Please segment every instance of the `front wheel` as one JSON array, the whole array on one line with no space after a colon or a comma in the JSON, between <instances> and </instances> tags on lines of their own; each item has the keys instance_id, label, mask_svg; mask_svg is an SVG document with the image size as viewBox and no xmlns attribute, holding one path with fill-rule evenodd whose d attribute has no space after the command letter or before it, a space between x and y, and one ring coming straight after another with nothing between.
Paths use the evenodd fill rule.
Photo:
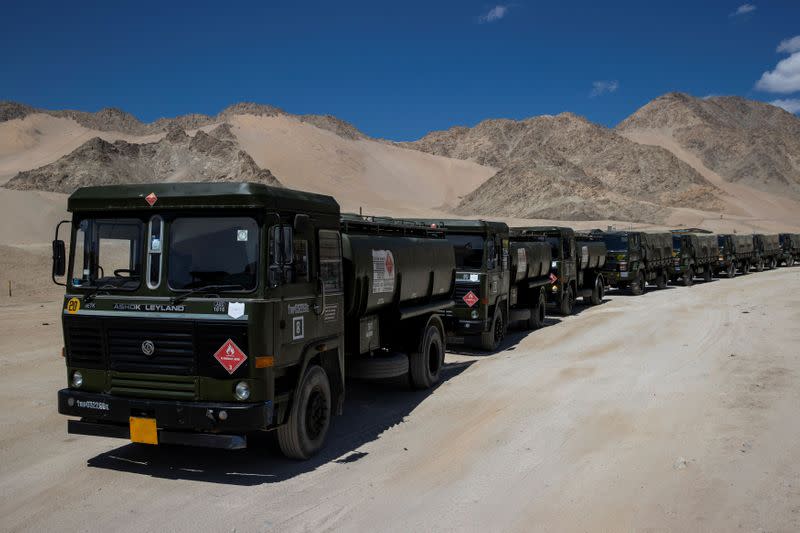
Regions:
<instances>
[{"instance_id":1,"label":"front wheel","mask_svg":"<svg viewBox=\"0 0 800 533\"><path fill-rule=\"evenodd\" d=\"M438 327L434 324L428 323L418 350L409 354L409 374L411 386L416 389L427 389L438 383L444 360L445 347Z\"/></svg>"},{"instance_id":2,"label":"front wheel","mask_svg":"<svg viewBox=\"0 0 800 533\"><path fill-rule=\"evenodd\" d=\"M684 274L683 281L683 285L688 287L689 286L693 285L694 281L694 272L692 267L688 267L686 273Z\"/></svg>"},{"instance_id":3,"label":"front wheel","mask_svg":"<svg viewBox=\"0 0 800 533\"><path fill-rule=\"evenodd\" d=\"M704 270L703 277L704 282L708 282L712 281L712 275L711 270L709 266L706 266Z\"/></svg>"},{"instance_id":4,"label":"front wheel","mask_svg":"<svg viewBox=\"0 0 800 533\"><path fill-rule=\"evenodd\" d=\"M505 325L503 319L502 312L498 307L495 312L489 331L485 332L481 334L481 347L487 351L494 351L498 348L504 337L505 333Z\"/></svg>"},{"instance_id":5,"label":"front wheel","mask_svg":"<svg viewBox=\"0 0 800 533\"><path fill-rule=\"evenodd\" d=\"M323 445L330 425L331 411L331 395L330 384L326 373L320 366L314 365L309 367L298 389L286 423L277 429L278 442L282 453L288 458L297 459L307 459L319 452Z\"/></svg>"},{"instance_id":6,"label":"front wheel","mask_svg":"<svg viewBox=\"0 0 800 533\"><path fill-rule=\"evenodd\" d=\"M667 275L663 273L657 275L656 282L656 287L659 289L665 289L667 286Z\"/></svg>"},{"instance_id":7,"label":"front wheel","mask_svg":"<svg viewBox=\"0 0 800 533\"><path fill-rule=\"evenodd\" d=\"M604 287L603 280L599 275L595 281L592 293L590 297L590 305L598 305L602 302L604 295Z\"/></svg>"},{"instance_id":8,"label":"front wheel","mask_svg":"<svg viewBox=\"0 0 800 533\"><path fill-rule=\"evenodd\" d=\"M736 269L735 264L731 263L728 268L727 273L727 277L730 278L734 278L736 273Z\"/></svg>"},{"instance_id":9,"label":"front wheel","mask_svg":"<svg viewBox=\"0 0 800 533\"><path fill-rule=\"evenodd\" d=\"M773 257L770 261L770 269L773 270L777 268L777 260L774 258Z\"/></svg>"},{"instance_id":10,"label":"front wheel","mask_svg":"<svg viewBox=\"0 0 800 533\"><path fill-rule=\"evenodd\" d=\"M635 278L631 285L631 293L636 296L644 294L645 290L645 281L644 276L641 271L637 272L637 273Z\"/></svg>"},{"instance_id":11,"label":"front wheel","mask_svg":"<svg viewBox=\"0 0 800 533\"><path fill-rule=\"evenodd\" d=\"M562 316L567 316L572 314L574 305L575 297L572 286L568 284L567 289L563 291L561 301L559 305L559 311Z\"/></svg>"},{"instance_id":12,"label":"front wheel","mask_svg":"<svg viewBox=\"0 0 800 533\"><path fill-rule=\"evenodd\" d=\"M756 265L756 271L759 272L763 272L764 268L764 261L761 259L760 258L758 262Z\"/></svg>"},{"instance_id":13,"label":"front wheel","mask_svg":"<svg viewBox=\"0 0 800 533\"><path fill-rule=\"evenodd\" d=\"M545 293L540 289L537 304L529 310L531 314L528 323L528 328L532 330L541 328L544 324L546 309L546 300Z\"/></svg>"}]
</instances>

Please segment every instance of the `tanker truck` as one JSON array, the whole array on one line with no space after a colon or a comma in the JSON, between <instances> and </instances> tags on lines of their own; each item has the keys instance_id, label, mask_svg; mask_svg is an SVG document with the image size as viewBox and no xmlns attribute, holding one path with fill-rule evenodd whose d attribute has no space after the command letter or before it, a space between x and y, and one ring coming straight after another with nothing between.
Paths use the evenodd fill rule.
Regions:
<instances>
[{"instance_id":1,"label":"tanker truck","mask_svg":"<svg viewBox=\"0 0 800 533\"><path fill-rule=\"evenodd\" d=\"M753 244L755 253L756 261L755 265L756 271L761 272L766 268L773 269L777 267L779 258L782 254L782 250L778 234L763 235L765 234L753 234Z\"/></svg>"},{"instance_id":2,"label":"tanker truck","mask_svg":"<svg viewBox=\"0 0 800 533\"><path fill-rule=\"evenodd\" d=\"M305 459L322 449L333 413L342 413L346 378L352 370L375 377L406 375L413 388L431 388L439 379L445 351L445 332L439 313L451 307L455 267L453 248L440 233L418 225L388 220L377 222L354 216L341 216L337 202L332 197L249 183L183 183L79 188L67 201L73 219L59 223L53 245L53 280L65 286L62 316L67 387L58 392L58 411L69 416L68 433L124 438L142 444L182 444L234 449L246 447L249 434L275 430L281 451L290 458ZM58 230L68 228L69 254Z\"/></svg>"},{"instance_id":3,"label":"tanker truck","mask_svg":"<svg viewBox=\"0 0 800 533\"><path fill-rule=\"evenodd\" d=\"M426 219L413 221L444 232L447 240L454 246L457 273L455 280L454 307L444 312L444 321L450 343L477 344L485 351L495 351L503 339L510 322L522 323L531 330L542 326L544 321L546 298L545 288L549 282L551 255L549 244L541 243L509 243L509 229L506 223L482 220Z\"/></svg>"},{"instance_id":4,"label":"tanker truck","mask_svg":"<svg viewBox=\"0 0 800 533\"><path fill-rule=\"evenodd\" d=\"M511 242L524 243L542 242L550 245L552 258L550 272L550 281L547 288L548 305L557 309L558 313L565 316L572 314L577 297L582 297L587 305L596 305L602 302L606 285L602 270L606 260L606 244L600 242L578 237L572 228L553 226L543 227L523 227L511 228Z\"/></svg>"}]
</instances>

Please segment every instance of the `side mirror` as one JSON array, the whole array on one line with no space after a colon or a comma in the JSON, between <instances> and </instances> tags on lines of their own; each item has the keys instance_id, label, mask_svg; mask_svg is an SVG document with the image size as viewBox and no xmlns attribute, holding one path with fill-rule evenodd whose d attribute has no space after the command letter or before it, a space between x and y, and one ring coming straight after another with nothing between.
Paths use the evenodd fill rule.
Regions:
<instances>
[{"instance_id":1,"label":"side mirror","mask_svg":"<svg viewBox=\"0 0 800 533\"><path fill-rule=\"evenodd\" d=\"M296 214L294 218L293 228L295 233L299 235L306 235L310 233L312 228L311 223L310 217L306 214Z\"/></svg>"},{"instance_id":2,"label":"side mirror","mask_svg":"<svg viewBox=\"0 0 800 533\"><path fill-rule=\"evenodd\" d=\"M61 277L65 275L66 265L66 255L65 242L62 240L52 240L52 276L55 282L55 277Z\"/></svg>"}]
</instances>

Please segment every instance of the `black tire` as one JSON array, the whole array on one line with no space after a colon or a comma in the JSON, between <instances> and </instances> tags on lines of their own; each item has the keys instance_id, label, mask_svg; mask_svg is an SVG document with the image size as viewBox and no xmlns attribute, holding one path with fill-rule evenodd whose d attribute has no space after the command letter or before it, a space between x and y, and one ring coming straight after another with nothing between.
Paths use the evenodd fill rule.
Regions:
<instances>
[{"instance_id":1,"label":"black tire","mask_svg":"<svg viewBox=\"0 0 800 533\"><path fill-rule=\"evenodd\" d=\"M630 288L631 294L638 296L644 294L645 290L646 284L644 277L641 271L637 272L635 279L632 282Z\"/></svg>"},{"instance_id":2,"label":"black tire","mask_svg":"<svg viewBox=\"0 0 800 533\"><path fill-rule=\"evenodd\" d=\"M348 371L348 375L354 378L368 380L394 378L408 374L409 370L409 358L406 354L398 353L390 353L372 357L365 357L355 358L349 362Z\"/></svg>"},{"instance_id":3,"label":"black tire","mask_svg":"<svg viewBox=\"0 0 800 533\"><path fill-rule=\"evenodd\" d=\"M568 316L572 314L574 306L575 297L572 285L568 285L565 291L563 291L561 300L559 304L559 313L563 316Z\"/></svg>"},{"instance_id":4,"label":"black tire","mask_svg":"<svg viewBox=\"0 0 800 533\"><path fill-rule=\"evenodd\" d=\"M692 267L690 265L685 273L682 279L682 284L685 286L692 286L694 282L694 272Z\"/></svg>"},{"instance_id":5,"label":"black tire","mask_svg":"<svg viewBox=\"0 0 800 533\"><path fill-rule=\"evenodd\" d=\"M483 350L493 352L498 348L505 335L505 326L502 311L500 310L498 305L495 311L489 331L481 333L481 346Z\"/></svg>"},{"instance_id":6,"label":"black tire","mask_svg":"<svg viewBox=\"0 0 800 533\"><path fill-rule=\"evenodd\" d=\"M332 405L330 386L327 375L321 366L314 365L309 367L297 391L286 423L277 429L277 438L281 452L288 458L303 460L312 457L323 447L330 423Z\"/></svg>"},{"instance_id":7,"label":"black tire","mask_svg":"<svg viewBox=\"0 0 800 533\"><path fill-rule=\"evenodd\" d=\"M773 270L777 268L777 261L773 256L770 261L770 269Z\"/></svg>"},{"instance_id":8,"label":"black tire","mask_svg":"<svg viewBox=\"0 0 800 533\"><path fill-rule=\"evenodd\" d=\"M790 267L794 266L795 261L793 257L790 257L787 261L787 267Z\"/></svg>"},{"instance_id":9,"label":"black tire","mask_svg":"<svg viewBox=\"0 0 800 533\"><path fill-rule=\"evenodd\" d=\"M712 276L711 267L707 265L706 265L704 269L703 278L704 282L708 282L712 281Z\"/></svg>"},{"instance_id":10,"label":"black tire","mask_svg":"<svg viewBox=\"0 0 800 533\"><path fill-rule=\"evenodd\" d=\"M763 259L759 259L758 263L756 265L755 270L758 272L763 272L764 268L764 263Z\"/></svg>"},{"instance_id":11,"label":"black tire","mask_svg":"<svg viewBox=\"0 0 800 533\"><path fill-rule=\"evenodd\" d=\"M661 273L657 275L655 282L658 289L665 289L667 286L668 281L667 280L667 276L665 273Z\"/></svg>"},{"instance_id":12,"label":"black tire","mask_svg":"<svg viewBox=\"0 0 800 533\"><path fill-rule=\"evenodd\" d=\"M595 281L592 293L589 299L589 303L594 306L602 303L604 295L604 290L605 290L602 277L598 276Z\"/></svg>"},{"instance_id":13,"label":"black tire","mask_svg":"<svg viewBox=\"0 0 800 533\"><path fill-rule=\"evenodd\" d=\"M529 330L535 330L543 327L546 313L546 299L544 291L540 290L537 303L531 308L530 313L531 313L527 323Z\"/></svg>"},{"instance_id":14,"label":"black tire","mask_svg":"<svg viewBox=\"0 0 800 533\"><path fill-rule=\"evenodd\" d=\"M731 263L728 268L727 273L727 277L730 278L734 278L736 274L736 269L735 264Z\"/></svg>"},{"instance_id":15,"label":"black tire","mask_svg":"<svg viewBox=\"0 0 800 533\"><path fill-rule=\"evenodd\" d=\"M430 388L439 382L441 371L444 363L445 345L439 328L434 324L429 322L426 327L418 350L409 354L409 374L411 386L416 389L426 389Z\"/></svg>"}]
</instances>

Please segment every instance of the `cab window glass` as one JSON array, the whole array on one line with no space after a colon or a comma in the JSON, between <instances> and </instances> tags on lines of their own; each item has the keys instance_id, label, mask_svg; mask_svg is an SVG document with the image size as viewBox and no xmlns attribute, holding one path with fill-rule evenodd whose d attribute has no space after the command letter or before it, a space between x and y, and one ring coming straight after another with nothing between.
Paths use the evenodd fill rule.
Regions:
<instances>
[{"instance_id":1,"label":"cab window glass","mask_svg":"<svg viewBox=\"0 0 800 533\"><path fill-rule=\"evenodd\" d=\"M309 282L309 265L308 244L307 240L295 238L293 242L293 252L294 278L296 282Z\"/></svg>"},{"instance_id":2,"label":"cab window glass","mask_svg":"<svg viewBox=\"0 0 800 533\"><path fill-rule=\"evenodd\" d=\"M337 231L325 230L319 230L319 246L320 278L323 284L324 290L328 293L341 292L343 288L341 260L341 239L340 235Z\"/></svg>"}]
</instances>

